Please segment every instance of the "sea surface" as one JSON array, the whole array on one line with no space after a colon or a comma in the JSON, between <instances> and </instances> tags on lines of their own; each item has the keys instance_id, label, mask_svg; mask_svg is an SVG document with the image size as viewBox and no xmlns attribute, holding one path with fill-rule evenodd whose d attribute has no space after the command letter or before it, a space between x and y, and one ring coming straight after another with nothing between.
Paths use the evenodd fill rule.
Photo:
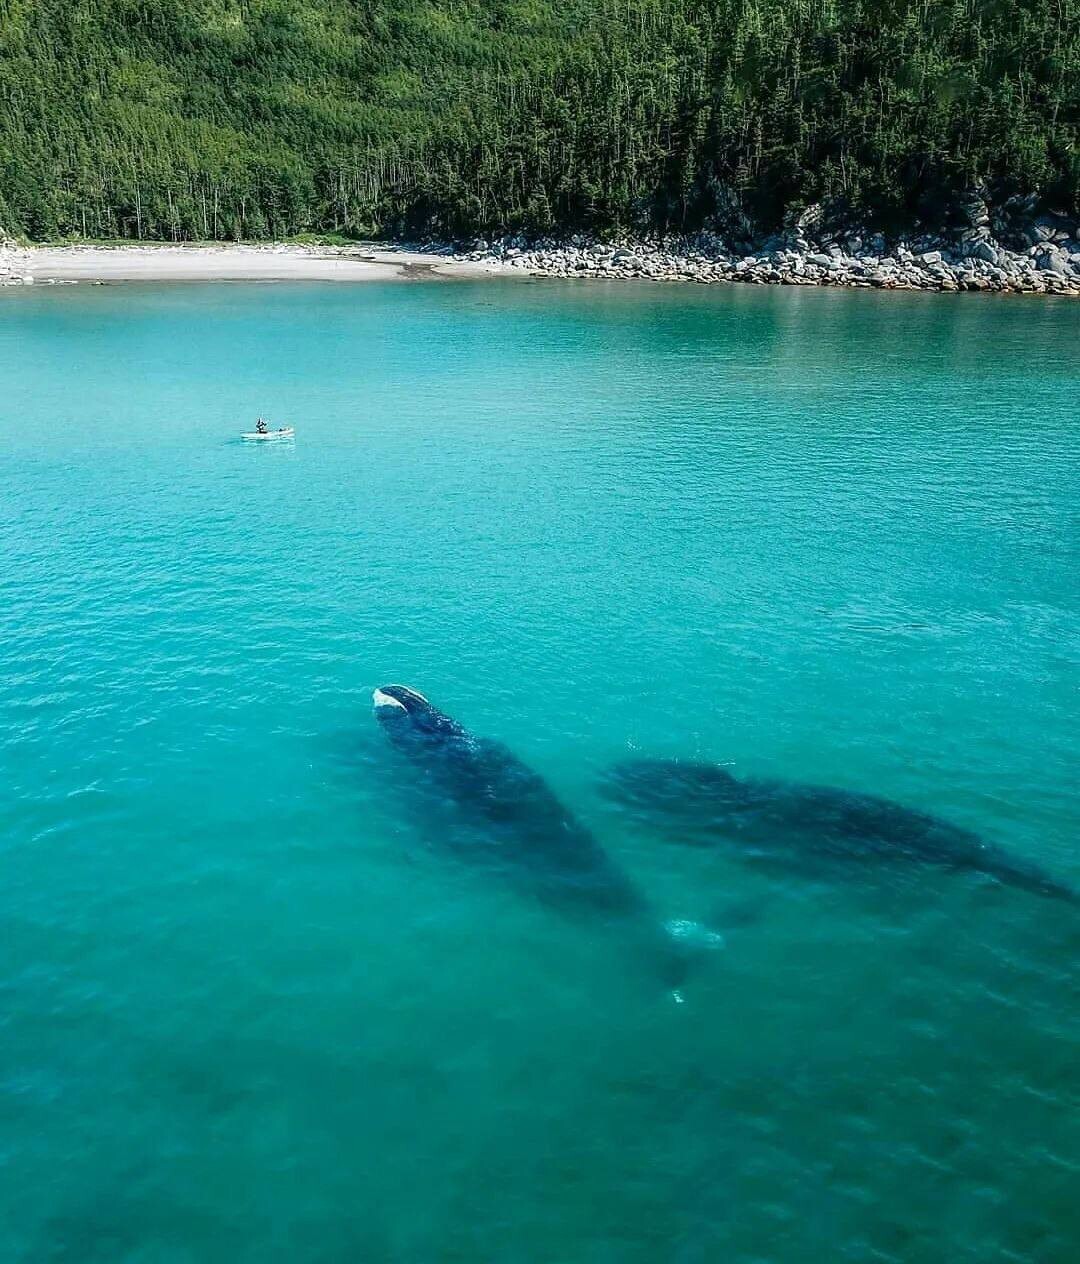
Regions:
<instances>
[{"instance_id":1,"label":"sea surface","mask_svg":"<svg viewBox=\"0 0 1080 1264\"><path fill-rule=\"evenodd\" d=\"M939 816L1080 887L1080 307L1068 300L487 280L339 285L78 286L0 293L0 997L0 1251L10 1264L861 1264L1060 1264L1080 1258L1080 908L957 871L865 863L761 871L736 845L692 846L597 792L605 768L633 756L717 761L734 772L869 792ZM677 1004L608 917L569 914L442 843L371 715L371 689L402 681L536 770L657 912L714 927L724 944L701 950ZM258 412L297 428L294 444L241 443Z\"/></svg>"}]
</instances>

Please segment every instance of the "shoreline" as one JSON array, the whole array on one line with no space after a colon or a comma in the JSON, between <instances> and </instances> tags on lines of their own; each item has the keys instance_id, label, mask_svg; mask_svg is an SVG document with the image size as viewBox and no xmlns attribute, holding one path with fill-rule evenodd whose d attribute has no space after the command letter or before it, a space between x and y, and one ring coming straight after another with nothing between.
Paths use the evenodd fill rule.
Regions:
<instances>
[{"instance_id":1,"label":"shoreline","mask_svg":"<svg viewBox=\"0 0 1080 1264\"><path fill-rule=\"evenodd\" d=\"M0 245L0 286L74 283L240 281L323 281L336 282L438 280L497 276L697 283L762 284L941 292L963 291L1080 296L1080 241L1049 239L1020 253L984 239L958 246L929 238L892 246L851 238L822 246L773 239L750 255L728 249L715 239L699 238L662 242L602 242L579 238L531 243L516 238L474 243L471 248L438 245L422 248L375 243L344 246L295 244L167 243L72 244L29 246Z\"/></svg>"},{"instance_id":2,"label":"shoreline","mask_svg":"<svg viewBox=\"0 0 1080 1264\"><path fill-rule=\"evenodd\" d=\"M62 245L8 246L0 251L0 285L18 286L49 284L148 282L263 281L321 281L349 283L377 280L447 279L458 276L487 275L493 270L485 264L426 251L363 243L353 247L318 246L284 243L250 244L202 243L142 243L109 245Z\"/></svg>"},{"instance_id":3,"label":"shoreline","mask_svg":"<svg viewBox=\"0 0 1080 1264\"><path fill-rule=\"evenodd\" d=\"M712 233L662 239L604 242L579 236L566 241L529 242L519 237L476 243L468 250L446 248L452 257L478 263L506 265L534 276L544 276L716 283L762 284L941 292L978 292L1080 296L1080 224L1063 216L1045 215L1007 231L1007 245L993 235L985 205L966 229L946 235L925 234L887 242L883 236L850 228L831 232L801 226L736 249Z\"/></svg>"}]
</instances>

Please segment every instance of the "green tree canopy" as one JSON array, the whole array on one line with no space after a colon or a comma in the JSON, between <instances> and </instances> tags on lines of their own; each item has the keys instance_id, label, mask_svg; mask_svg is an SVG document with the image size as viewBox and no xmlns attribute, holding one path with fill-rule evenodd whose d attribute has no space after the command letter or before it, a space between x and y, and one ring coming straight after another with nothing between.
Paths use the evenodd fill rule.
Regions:
<instances>
[{"instance_id":1,"label":"green tree canopy","mask_svg":"<svg viewBox=\"0 0 1080 1264\"><path fill-rule=\"evenodd\" d=\"M734 205L764 228L808 202L838 198L882 225L944 215L951 199L975 182L993 181L1004 191L1037 191L1066 210L1080 204L1080 21L1067 0L486 0L0 0L0 201L7 229L34 237L257 238L302 233L467 235L525 228L694 228Z\"/></svg>"}]
</instances>

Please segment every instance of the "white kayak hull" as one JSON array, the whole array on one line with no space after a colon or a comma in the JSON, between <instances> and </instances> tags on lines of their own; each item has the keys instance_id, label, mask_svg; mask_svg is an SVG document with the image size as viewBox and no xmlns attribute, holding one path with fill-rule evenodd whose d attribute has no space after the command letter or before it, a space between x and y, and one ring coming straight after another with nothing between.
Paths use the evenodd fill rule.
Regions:
<instances>
[{"instance_id":1,"label":"white kayak hull","mask_svg":"<svg viewBox=\"0 0 1080 1264\"><path fill-rule=\"evenodd\" d=\"M265 433L256 432L242 432L241 439L249 441L263 441L288 438L293 437L294 433L294 427L285 427L269 431Z\"/></svg>"}]
</instances>

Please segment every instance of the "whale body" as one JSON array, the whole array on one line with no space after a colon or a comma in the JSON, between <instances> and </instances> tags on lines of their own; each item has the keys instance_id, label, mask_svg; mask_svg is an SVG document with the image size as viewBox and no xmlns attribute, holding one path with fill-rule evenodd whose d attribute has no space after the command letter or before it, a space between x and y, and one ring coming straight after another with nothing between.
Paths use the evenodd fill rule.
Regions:
<instances>
[{"instance_id":1,"label":"whale body","mask_svg":"<svg viewBox=\"0 0 1080 1264\"><path fill-rule=\"evenodd\" d=\"M861 871L894 862L924 864L977 873L1040 895L1077 901L1077 892L1037 867L986 842L974 833L939 818L882 797L832 787L770 779L740 779L719 765L671 760L628 760L609 770L602 787L607 796L643 813L682 841L700 845L730 843L749 859L773 864L816 865L818 871L832 866Z\"/></svg>"},{"instance_id":2,"label":"whale body","mask_svg":"<svg viewBox=\"0 0 1080 1264\"><path fill-rule=\"evenodd\" d=\"M660 949L665 981L674 988L685 976L687 943L696 937L695 923L673 923L665 936L647 898L600 845L599 841L561 802L543 778L500 743L473 735L456 720L435 708L423 695L403 685L387 685L374 690L375 715L392 746L413 766L421 788L450 818L442 817L436 838L450 851L473 866L483 867L518 889L564 911L624 922L642 931L645 942ZM709 943L708 932L701 931L702 941Z\"/></svg>"}]
</instances>

